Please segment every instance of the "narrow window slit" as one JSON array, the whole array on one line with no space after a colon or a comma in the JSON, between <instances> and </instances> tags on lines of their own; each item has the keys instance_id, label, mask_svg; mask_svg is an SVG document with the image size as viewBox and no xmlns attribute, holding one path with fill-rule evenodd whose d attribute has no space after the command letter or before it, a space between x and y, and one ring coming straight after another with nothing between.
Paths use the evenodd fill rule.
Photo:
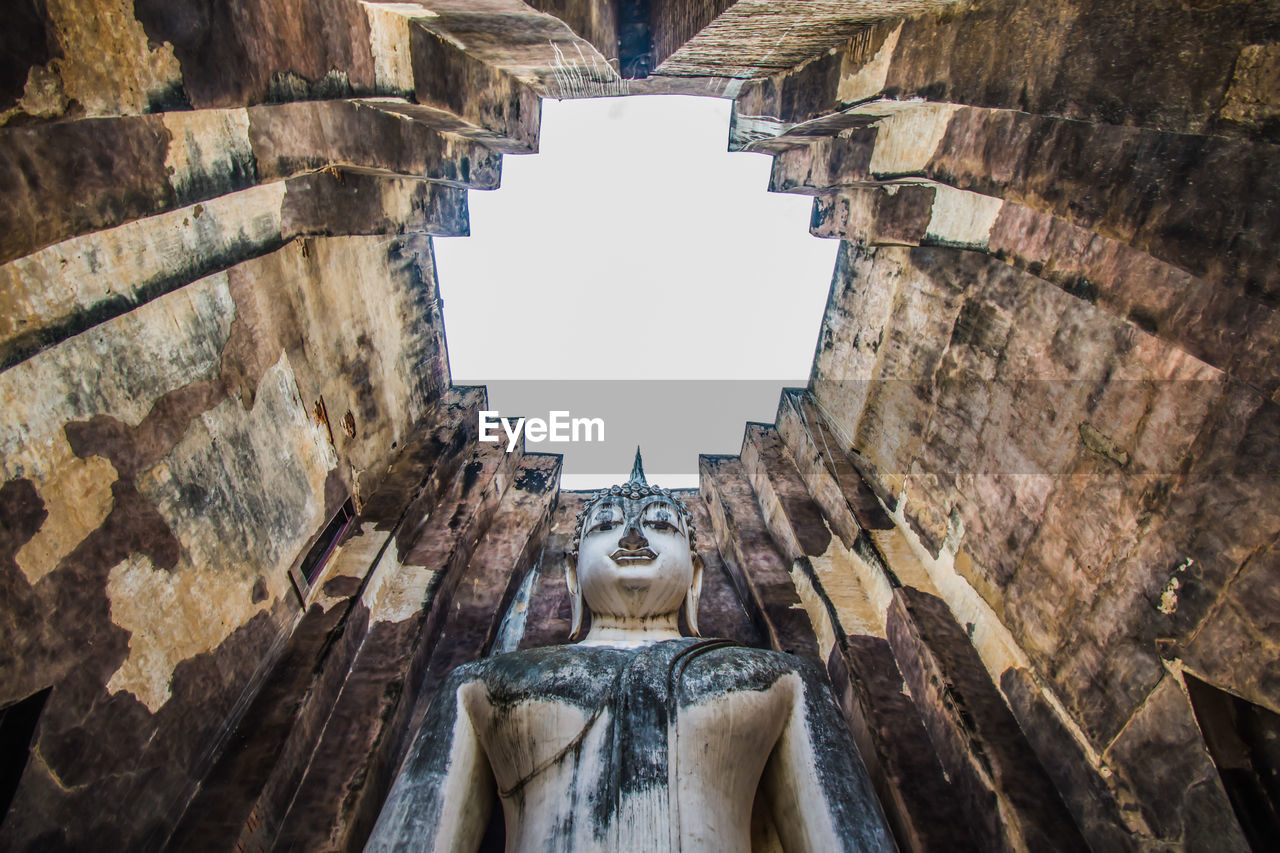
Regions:
<instances>
[{"instance_id":1,"label":"narrow window slit","mask_svg":"<svg viewBox=\"0 0 1280 853\"><path fill-rule=\"evenodd\" d=\"M308 592L316 582L356 516L353 500L349 497L331 518L296 569L291 572L300 597L305 601Z\"/></svg>"}]
</instances>

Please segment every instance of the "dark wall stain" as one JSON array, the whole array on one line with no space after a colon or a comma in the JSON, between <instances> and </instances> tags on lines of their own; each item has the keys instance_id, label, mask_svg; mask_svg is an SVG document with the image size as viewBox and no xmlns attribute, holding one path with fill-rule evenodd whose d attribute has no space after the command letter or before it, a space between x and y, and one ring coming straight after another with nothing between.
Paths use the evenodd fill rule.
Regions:
<instances>
[{"instance_id":1,"label":"dark wall stain","mask_svg":"<svg viewBox=\"0 0 1280 853\"><path fill-rule=\"evenodd\" d=\"M803 492L782 498L782 503L802 549L807 556L820 556L826 553L831 539L831 533L825 522L818 505Z\"/></svg>"},{"instance_id":2,"label":"dark wall stain","mask_svg":"<svg viewBox=\"0 0 1280 853\"><path fill-rule=\"evenodd\" d=\"M61 53L43 0L11 0L6 7L5 27L0 28L0 109L8 109L17 103L23 94L30 70L43 65Z\"/></svg>"},{"instance_id":3,"label":"dark wall stain","mask_svg":"<svg viewBox=\"0 0 1280 853\"><path fill-rule=\"evenodd\" d=\"M248 411L254 404L258 384L266 371L279 357L282 349L289 352L302 347L302 333L300 323L290 300L279 299L263 294L250 277L234 267L228 273L228 289L236 306L236 314L222 352L220 378L225 386L239 390L242 406Z\"/></svg>"},{"instance_id":4,"label":"dark wall stain","mask_svg":"<svg viewBox=\"0 0 1280 853\"><path fill-rule=\"evenodd\" d=\"M370 353L375 351L374 345L367 332L361 332L356 338L354 355L349 356L345 354L340 369L342 374L355 390L361 420L365 423L373 423L381 420L377 402L378 396L374 393L371 371ZM355 435L354 416L351 422L351 438Z\"/></svg>"},{"instance_id":5,"label":"dark wall stain","mask_svg":"<svg viewBox=\"0 0 1280 853\"><path fill-rule=\"evenodd\" d=\"M381 531L396 528L406 510L412 514L415 506L430 507L448 479L438 473L441 467L456 467L456 456L465 442L449 439L431 430L429 424L420 422L377 489L365 498L360 512L362 520L374 522ZM398 542L404 527L399 527L396 534ZM420 488L422 492L415 497L415 490Z\"/></svg>"},{"instance_id":6,"label":"dark wall stain","mask_svg":"<svg viewBox=\"0 0 1280 853\"><path fill-rule=\"evenodd\" d=\"M252 409L263 374L284 355L299 372L300 394L319 375L337 368L359 401L369 381L367 365L320 363L309 349L297 309L299 290L265 278L273 265L231 268L227 282L236 309L216 373L162 394L136 426L108 413L61 425L72 450L81 457L103 456L117 470L110 513L48 575L31 585L13 558L49 515L35 483L16 479L0 488L0 706L53 684L37 736L41 761L29 765L0 833L0 849L159 849L196 783L207 770L247 692L254 689L297 605L291 596L278 601L240 627L214 651L177 663L170 684L172 697L153 714L128 692L112 694L104 687L129 655L130 633L113 623L106 587L112 568L130 556L143 555L159 570L172 570L181 562L183 546L158 510L140 493L134 479L164 459L204 413L238 395L244 409ZM388 277L405 295L404 326L414 337L395 356L423 366L413 400L427 405L447 381L428 238L405 237L388 249ZM473 411L462 426L441 427L424 451L434 465L441 453L460 456L451 469L455 473L476 430ZM215 481L179 483L185 508L195 513L223 483ZM341 465L326 480L324 499L330 515L352 492ZM255 604L269 599L267 579L250 574ZM387 417L373 410L365 424L372 434ZM119 166L113 159L98 163L104 174ZM162 133L153 154L163 161ZM116 314L137 307L126 299ZM109 370L128 370L124 364L103 366ZM242 458L251 448L234 449Z\"/></svg>"},{"instance_id":7,"label":"dark wall stain","mask_svg":"<svg viewBox=\"0 0 1280 853\"><path fill-rule=\"evenodd\" d=\"M887 620L888 640L932 740L938 745L939 756L959 795L974 813L982 816L972 827L981 847L1001 846L1012 822L1035 849L1052 850L1087 849L1083 837L1040 761L987 672L975 648L942 599L907 586L897 589ZM999 818L993 806L997 800L1007 805L1010 813Z\"/></svg>"},{"instance_id":8,"label":"dark wall stain","mask_svg":"<svg viewBox=\"0 0 1280 853\"><path fill-rule=\"evenodd\" d=\"M548 472L539 468L530 467L522 467L519 475L513 484L516 489L525 491L538 492L543 492L548 489L550 482L550 477ZM558 475L558 469L551 473Z\"/></svg>"},{"instance_id":9,"label":"dark wall stain","mask_svg":"<svg viewBox=\"0 0 1280 853\"><path fill-rule=\"evenodd\" d=\"M73 421L65 425L64 432L74 452L82 458L98 455L110 460L122 479L131 479L141 472L151 467L172 449L185 433L191 422L223 399L226 393L225 388L212 381L198 381L166 393L158 399L141 423L134 428L110 415L98 415L87 421Z\"/></svg>"},{"instance_id":10,"label":"dark wall stain","mask_svg":"<svg viewBox=\"0 0 1280 853\"><path fill-rule=\"evenodd\" d=\"M135 0L134 11L152 43L171 42L181 67L184 86L190 103L200 109L287 100L371 94L374 80L367 19L361 7L336 0L303 3L296 0L230 0L224 3L207 0L176 4L159 0Z\"/></svg>"},{"instance_id":11,"label":"dark wall stain","mask_svg":"<svg viewBox=\"0 0 1280 853\"><path fill-rule=\"evenodd\" d=\"M158 850L197 780L207 771L214 752L227 736L225 725L245 685L253 682L287 616L287 607L279 602L274 610L259 614L231 634L218 648L178 664L171 680L172 698L154 716L128 693L108 694L101 687L111 670L88 658L55 687L40 726L38 751L61 784L29 768L13 807L0 832L0 847L5 849L76 850L99 849ZM120 654L109 663L112 670L127 652L127 633L118 629ZM109 620L109 612L94 618Z\"/></svg>"},{"instance_id":12,"label":"dark wall stain","mask_svg":"<svg viewBox=\"0 0 1280 853\"><path fill-rule=\"evenodd\" d=\"M996 305L969 297L961 307L952 332L950 346L968 346L993 358L998 357L1003 351L1010 332L1009 323L1001 323L1001 313Z\"/></svg>"},{"instance_id":13,"label":"dark wall stain","mask_svg":"<svg viewBox=\"0 0 1280 853\"><path fill-rule=\"evenodd\" d=\"M1022 727L1041 762L1094 849L1125 849L1131 836L1120 815L1121 806L1057 714L1048 704L1033 678L1026 670L1009 668L1001 675L1000 686L1017 716L1024 721ZM1127 787L1116 777L1110 783L1121 789Z\"/></svg>"},{"instance_id":14,"label":"dark wall stain","mask_svg":"<svg viewBox=\"0 0 1280 853\"><path fill-rule=\"evenodd\" d=\"M877 193L875 209L876 225L880 239L907 244L918 244L924 239L931 216L936 192L931 186L900 186L893 196L883 191Z\"/></svg>"},{"instance_id":15,"label":"dark wall stain","mask_svg":"<svg viewBox=\"0 0 1280 853\"><path fill-rule=\"evenodd\" d=\"M462 489L462 494L465 496L475 484L481 471L484 467L482 462L473 460L465 466L464 471Z\"/></svg>"},{"instance_id":16,"label":"dark wall stain","mask_svg":"<svg viewBox=\"0 0 1280 853\"><path fill-rule=\"evenodd\" d=\"M718 552L710 544L700 547L699 552L704 561L703 582L699 604L699 629L701 636L731 639L743 645L759 648L768 648L768 640L749 616L734 586L733 581ZM558 577L555 582L564 590L564 580ZM567 609L568 597L565 589L564 594Z\"/></svg>"},{"instance_id":17,"label":"dark wall stain","mask_svg":"<svg viewBox=\"0 0 1280 853\"><path fill-rule=\"evenodd\" d=\"M262 180L285 178L332 165L372 167L418 178L478 188L495 188L500 180L501 154L457 137L452 137L418 122L406 121L391 113L345 101L282 104L249 110L249 139L258 176Z\"/></svg>"},{"instance_id":18,"label":"dark wall stain","mask_svg":"<svg viewBox=\"0 0 1280 853\"><path fill-rule=\"evenodd\" d=\"M362 585L362 579L358 577L346 576L333 577L323 585L323 590L324 595L337 598L345 598L354 595Z\"/></svg>"},{"instance_id":19,"label":"dark wall stain","mask_svg":"<svg viewBox=\"0 0 1280 853\"><path fill-rule=\"evenodd\" d=\"M176 200L164 168L170 137L160 116L90 119L10 129L0 150L0 264L78 234L110 227L127 220L156 213L172 206Z\"/></svg>"},{"instance_id":20,"label":"dark wall stain","mask_svg":"<svg viewBox=\"0 0 1280 853\"><path fill-rule=\"evenodd\" d=\"M25 656L23 652L33 643L29 636L31 629L40 623L43 611L26 577L16 563L16 554L37 532L49 514L30 479L21 478L7 481L0 488L0 597L6 617L0 621L0 684L0 706L16 701L40 687L39 661L44 655Z\"/></svg>"},{"instance_id":21,"label":"dark wall stain","mask_svg":"<svg viewBox=\"0 0 1280 853\"><path fill-rule=\"evenodd\" d=\"M263 300L254 282L233 270L227 281L237 310L221 354L219 374L216 378L196 381L168 392L158 398L142 421L135 428L110 415L97 415L87 421L73 421L64 425L64 432L74 452L84 459L97 454L111 461L121 480L131 480L139 473L153 466L173 449L193 421L222 402L235 391L239 391L244 409L252 408L259 381L283 351L302 348L302 332L289 300Z\"/></svg>"},{"instance_id":22,"label":"dark wall stain","mask_svg":"<svg viewBox=\"0 0 1280 853\"><path fill-rule=\"evenodd\" d=\"M309 726L321 726L340 683L325 678L326 665L348 628L349 603L323 610L315 605L304 615L287 642L283 652L228 743L227 749L218 757L164 849L176 851L226 851L256 817L270 822L271 794L290 796L293 786L283 792L272 790L269 783L281 775L298 776L308 755L288 746ZM339 663L350 662L339 654Z\"/></svg>"},{"instance_id":23,"label":"dark wall stain","mask_svg":"<svg viewBox=\"0 0 1280 853\"><path fill-rule=\"evenodd\" d=\"M861 747L864 739L871 754L863 753L864 760L875 759L874 780L901 846L907 849L906 839L915 838L914 849L934 851L980 851L969 825L976 817L967 811L938 762L936 750L925 729L918 709L904 690L904 681L887 640L867 635L851 635L833 649L827 667L838 699Z\"/></svg>"},{"instance_id":24,"label":"dark wall stain","mask_svg":"<svg viewBox=\"0 0 1280 853\"><path fill-rule=\"evenodd\" d=\"M727 568L741 599L748 604L749 611L773 646L778 650L822 660L812 626L802 607L784 559L770 537L754 491L741 461L736 457L704 454L699 456L701 495L712 515L723 519L723 531L714 532Z\"/></svg>"},{"instance_id":25,"label":"dark wall stain","mask_svg":"<svg viewBox=\"0 0 1280 853\"><path fill-rule=\"evenodd\" d=\"M906 21L885 88L903 98L917 95L957 103L1000 107L1111 124L1148 125L1183 131L1207 131L1229 82L1240 47L1274 29L1274 10L1269 4L1152 2L1141 0L1060 0L1032 5L989 3L957 14L950 10Z\"/></svg>"},{"instance_id":26,"label":"dark wall stain","mask_svg":"<svg viewBox=\"0 0 1280 853\"><path fill-rule=\"evenodd\" d=\"M4 483L0 488L0 566L17 568L15 555L38 531L49 514L31 479L15 478Z\"/></svg>"},{"instance_id":27,"label":"dark wall stain","mask_svg":"<svg viewBox=\"0 0 1280 853\"><path fill-rule=\"evenodd\" d=\"M150 48L155 49L168 40L176 48L191 49L199 45L207 36L211 21L210 0L190 0L180 3L168 3L161 0L134 0L135 15L148 32Z\"/></svg>"},{"instance_id":28,"label":"dark wall stain","mask_svg":"<svg viewBox=\"0 0 1280 853\"><path fill-rule=\"evenodd\" d=\"M111 486L114 506L100 527L92 533L64 559L94 573L101 572L104 579L112 566L134 553L140 553L148 557L156 568L171 570L176 568L181 552L181 545L163 517L138 491L131 481L119 480Z\"/></svg>"},{"instance_id":29,"label":"dark wall stain","mask_svg":"<svg viewBox=\"0 0 1280 853\"><path fill-rule=\"evenodd\" d=\"M788 450L774 425L748 424L744 442L753 445L757 453L758 463L774 492L779 504L803 554L809 556L819 556L826 553L831 539L831 532L819 507L810 495Z\"/></svg>"},{"instance_id":30,"label":"dark wall stain","mask_svg":"<svg viewBox=\"0 0 1280 853\"><path fill-rule=\"evenodd\" d=\"M0 824L10 806L29 757L34 733L50 691L47 687L14 704L0 709L0 778Z\"/></svg>"},{"instance_id":31,"label":"dark wall stain","mask_svg":"<svg viewBox=\"0 0 1280 853\"><path fill-rule=\"evenodd\" d=\"M0 702L51 681L55 684L39 733L39 750L56 782L44 771L26 774L13 808L18 817L4 823L0 847L20 847L58 825L64 828L45 839L53 848L157 848L219 741L218 731L268 655L292 605L285 600L241 626L214 652L179 663L171 680L172 698L154 715L128 693L108 694L103 687L129 653L129 633L113 623L105 587L112 567L133 554L144 554L156 568L172 570L180 561L182 546L160 513L139 492L133 479L171 451L197 417L239 390L248 409L264 370L280 356L284 340L302 345L288 301L257 299L253 282L232 274L230 287L238 308L216 377L197 381L162 395L136 428L106 414L63 427L72 449L82 457L100 455L110 460L118 471L110 514L34 588L14 565L12 553L35 532L45 512L33 485L19 481L0 489L0 588L4 593L6 657L0 658ZM252 596L256 603L268 598L265 581L258 577ZM345 485L326 489L326 502L345 499ZM125 802L136 804L125 818L118 809Z\"/></svg>"},{"instance_id":32,"label":"dark wall stain","mask_svg":"<svg viewBox=\"0 0 1280 853\"><path fill-rule=\"evenodd\" d=\"M950 124L930 166L940 178L961 188L1011 199L1097 233L1115 236L1161 260L1273 307L1280 301L1280 273L1274 272L1273 248L1280 237L1280 219L1269 211L1280 187L1275 146L1238 139L1103 125L1048 116L963 109ZM1087 283L1062 286L1096 291L1097 286ZM1153 310L1169 311L1160 303L1153 303Z\"/></svg>"}]
</instances>

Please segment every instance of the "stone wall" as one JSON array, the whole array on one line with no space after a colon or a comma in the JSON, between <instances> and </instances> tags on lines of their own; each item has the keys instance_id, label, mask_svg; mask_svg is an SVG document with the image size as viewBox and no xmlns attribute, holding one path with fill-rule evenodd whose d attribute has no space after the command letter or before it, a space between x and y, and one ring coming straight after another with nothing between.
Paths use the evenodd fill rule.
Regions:
<instances>
[{"instance_id":1,"label":"stone wall","mask_svg":"<svg viewBox=\"0 0 1280 853\"><path fill-rule=\"evenodd\" d=\"M912 542L1085 833L1093 846L1178 844L1189 848L1243 846L1183 688L1183 670L1265 708L1278 708L1273 571L1265 582L1280 527L1273 287L1276 214L1272 203L1274 86L1265 93L1252 69L1275 49L1273 12L1241 4L1115 9L1068 2L1047 9L985 2L876 26L868 46L856 42L796 70L747 84L737 102L736 145L775 152L773 189L815 195L813 233L843 240L809 391L850 461Z\"/></svg>"},{"instance_id":2,"label":"stone wall","mask_svg":"<svg viewBox=\"0 0 1280 853\"><path fill-rule=\"evenodd\" d=\"M1276 92L1259 71L1275 51L1275 10L1245 4L1038 5L989 1L878 24L824 57L744 85L735 105L734 145L775 154L772 189L815 195L812 232L843 240L808 392L839 449L888 510L921 559L1092 846L1243 846L1183 687L1185 671L1264 708L1280 708L1276 684L1274 543L1280 528L1275 357L1276 341L1274 176Z\"/></svg>"},{"instance_id":3,"label":"stone wall","mask_svg":"<svg viewBox=\"0 0 1280 853\"><path fill-rule=\"evenodd\" d=\"M0 397L9 416L0 435L4 465L4 704L52 686L21 788L2 830L8 839L33 839L65 827L65 844L82 847L92 838L115 847L165 831L209 763L237 706L246 701L300 611L288 572L348 494L359 499L381 479L393 445L411 435L449 385L428 237L351 237L291 243L277 251L192 283L42 351L0 374ZM119 804L133 801L128 826L120 827Z\"/></svg>"},{"instance_id":4,"label":"stone wall","mask_svg":"<svg viewBox=\"0 0 1280 853\"><path fill-rule=\"evenodd\" d=\"M409 18L356 3L219 6L40 2L28 26L47 47L16 72L1 128L0 371L3 545L0 560L0 708L32 696L45 697L25 765L5 770L22 778L0 828L5 849L161 849L196 794L228 789L226 763L244 737L233 733L240 719L274 733L297 761L309 761L329 706L299 702L301 692L332 698L347 671L313 679L317 656L354 654L354 639L335 647L336 629L361 618L351 604L371 565L418 481L374 502L399 451L450 424L434 453L458 455L469 440L456 412L478 395L451 391L430 235L467 233L465 189L497 187L502 153L536 149L538 98L524 82L415 31ZM327 571L299 590L290 578L347 499L361 515ZM245 818L234 803L277 802L289 789L240 785L222 804L238 833ZM281 755L261 750L249 762L259 773Z\"/></svg>"}]
</instances>

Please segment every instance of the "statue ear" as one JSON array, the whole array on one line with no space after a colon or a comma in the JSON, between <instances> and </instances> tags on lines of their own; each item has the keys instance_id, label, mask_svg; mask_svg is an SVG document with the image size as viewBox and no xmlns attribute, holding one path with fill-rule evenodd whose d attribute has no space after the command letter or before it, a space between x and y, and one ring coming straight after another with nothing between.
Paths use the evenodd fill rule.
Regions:
<instances>
[{"instance_id":1,"label":"statue ear","mask_svg":"<svg viewBox=\"0 0 1280 853\"><path fill-rule=\"evenodd\" d=\"M692 556L693 576L691 584L684 601L684 612L690 633L695 637L700 637L697 621L697 616L703 576L704 563L700 555L695 552Z\"/></svg>"},{"instance_id":2,"label":"statue ear","mask_svg":"<svg viewBox=\"0 0 1280 853\"><path fill-rule=\"evenodd\" d=\"M576 573L577 561L576 555L572 553L566 553L565 580L570 595L571 611L571 630L569 636L570 641L577 640L581 632L583 619L583 600Z\"/></svg>"}]
</instances>

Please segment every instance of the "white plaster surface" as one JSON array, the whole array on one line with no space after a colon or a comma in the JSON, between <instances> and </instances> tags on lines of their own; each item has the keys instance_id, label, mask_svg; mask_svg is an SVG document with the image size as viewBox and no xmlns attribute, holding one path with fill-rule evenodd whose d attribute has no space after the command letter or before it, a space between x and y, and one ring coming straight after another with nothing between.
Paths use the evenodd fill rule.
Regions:
<instances>
[{"instance_id":1,"label":"white plaster surface","mask_svg":"<svg viewBox=\"0 0 1280 853\"><path fill-rule=\"evenodd\" d=\"M248 110L244 108L173 111L163 113L164 125L172 137L166 154L165 166L171 185L179 191L188 183L206 176L220 176L237 164L253 164L253 154L249 136L249 123Z\"/></svg>"},{"instance_id":2,"label":"white plaster surface","mask_svg":"<svg viewBox=\"0 0 1280 853\"><path fill-rule=\"evenodd\" d=\"M360 5L364 8L370 27L370 44L375 66L375 85L379 93L398 95L412 93L414 89L409 27L411 19L435 17L435 13L417 3L401 2L372 2L360 0Z\"/></svg>"},{"instance_id":3,"label":"white plaster surface","mask_svg":"<svg viewBox=\"0 0 1280 853\"><path fill-rule=\"evenodd\" d=\"M240 242L265 243L280 236L284 182L275 182L63 241L0 266L0 292L6 293L11 314L0 318L0 336L8 337L116 295L131 297L137 286L189 265L194 257L215 256Z\"/></svg>"},{"instance_id":4,"label":"white plaster surface","mask_svg":"<svg viewBox=\"0 0 1280 853\"><path fill-rule=\"evenodd\" d=\"M911 101L881 101L867 103L850 111L851 114L882 115L869 167L870 171L878 178L921 174L942 140L952 116L962 107L955 105Z\"/></svg>"},{"instance_id":5,"label":"white plaster surface","mask_svg":"<svg viewBox=\"0 0 1280 853\"><path fill-rule=\"evenodd\" d=\"M287 565L306 543L307 532L321 522L325 474L336 462L328 442L306 416L294 394L295 384L284 355L262 379L255 405L243 418L239 400L228 399L203 415L164 459L136 479L140 491L158 510L183 546L179 563L171 570L155 569L144 556L134 555L114 567L107 588L114 623L131 632L129 655L108 683L109 691L129 690L154 713L168 700L174 667L183 660L215 648L239 627L288 591ZM203 475L207 493L199 512L190 507L183 487ZM209 470L235 472L245 461L254 466L254 476L209 478ZM259 507L261 526L250 527L242 523L252 506ZM260 602L252 602L251 591L260 576L268 593ZM296 525L296 518L311 518L311 524ZM239 483L233 492L221 488L227 483Z\"/></svg>"},{"instance_id":6,"label":"white plaster surface","mask_svg":"<svg viewBox=\"0 0 1280 853\"><path fill-rule=\"evenodd\" d=\"M217 573L190 570L171 572L154 568L147 557L135 554L113 568L106 588L110 597L113 622L130 631L129 655L106 684L107 692L129 691L154 714L169 700L173 668L180 662L215 647L252 614L269 607L269 600L254 604L251 600L251 583Z\"/></svg>"},{"instance_id":7,"label":"white plaster surface","mask_svg":"<svg viewBox=\"0 0 1280 853\"><path fill-rule=\"evenodd\" d=\"M935 184L935 196L926 235L939 243L978 249L988 246L989 236L1004 203L1001 199L955 188L944 184Z\"/></svg>"},{"instance_id":8,"label":"white plaster surface","mask_svg":"<svg viewBox=\"0 0 1280 853\"><path fill-rule=\"evenodd\" d=\"M837 89L837 99L843 103L851 103L876 96L883 90L903 26L900 22L897 27L890 33L875 54L855 69L846 69L843 65L848 62L847 52L845 56Z\"/></svg>"},{"instance_id":9,"label":"white plaster surface","mask_svg":"<svg viewBox=\"0 0 1280 853\"><path fill-rule=\"evenodd\" d=\"M110 488L118 477L114 467L106 458L98 456L83 459L70 455L70 447L65 447L67 454L52 476L42 483L40 494L49 515L38 531L15 555L16 561L32 586L56 568L60 560L67 555L106 518L115 503Z\"/></svg>"}]
</instances>

